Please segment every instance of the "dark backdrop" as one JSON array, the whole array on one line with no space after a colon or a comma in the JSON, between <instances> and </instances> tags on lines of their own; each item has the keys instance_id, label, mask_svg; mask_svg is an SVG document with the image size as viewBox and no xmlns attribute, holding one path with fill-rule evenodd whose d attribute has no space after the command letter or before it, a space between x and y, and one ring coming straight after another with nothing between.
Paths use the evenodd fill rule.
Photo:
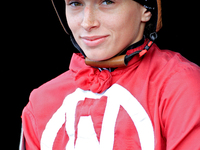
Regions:
<instances>
[{"instance_id":1,"label":"dark backdrop","mask_svg":"<svg viewBox=\"0 0 200 150\"><path fill-rule=\"evenodd\" d=\"M16 1L5 5L7 9L4 12L2 32L3 40L1 40L1 66L0 70L1 76L1 95L3 95L1 108L2 122L2 130L6 135L4 139L12 144L7 144L7 146L16 149L18 148L21 124L21 113L23 108L28 102L30 92L35 88L64 72L69 69L68 67L72 53L77 51L75 49L69 41L69 37L65 33L60 24L55 13L50 0L46 1L37 0L33 1ZM169 0L162 2L163 12L163 27L159 33L159 37L156 42L161 49L168 49L179 52L188 59L196 64L200 65L200 61L198 57L199 44L198 41L199 30L196 26L198 19L198 12L195 12L193 4L184 3L183 1L175 1Z\"/></svg>"}]
</instances>

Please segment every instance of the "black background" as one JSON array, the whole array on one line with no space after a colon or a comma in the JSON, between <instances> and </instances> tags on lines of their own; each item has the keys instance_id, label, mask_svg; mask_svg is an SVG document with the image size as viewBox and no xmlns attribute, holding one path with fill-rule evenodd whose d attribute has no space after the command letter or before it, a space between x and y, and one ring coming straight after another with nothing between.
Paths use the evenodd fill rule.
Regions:
<instances>
[{"instance_id":1,"label":"black background","mask_svg":"<svg viewBox=\"0 0 200 150\"><path fill-rule=\"evenodd\" d=\"M3 25L1 29L2 36L0 57L1 65L0 71L1 75L1 93L2 97L1 114L2 125L1 130L5 133L4 140L10 143L5 145L10 149L18 149L21 124L21 113L23 108L28 102L30 92L35 88L64 72L69 69L68 67L72 53L77 52L70 42L69 38L65 33L60 24L55 13L50 0L46 1L36 0L34 1L15 1L13 2L9 1L9 4L2 5L3 8L5 6L2 22ZM162 49L168 49L179 52L185 57L196 64L200 65L199 52L199 44L198 40L199 36L198 19L199 12L194 8L194 4L190 4L189 2L168 0L162 2L163 12L163 27L159 33L159 37L156 43Z\"/></svg>"}]
</instances>

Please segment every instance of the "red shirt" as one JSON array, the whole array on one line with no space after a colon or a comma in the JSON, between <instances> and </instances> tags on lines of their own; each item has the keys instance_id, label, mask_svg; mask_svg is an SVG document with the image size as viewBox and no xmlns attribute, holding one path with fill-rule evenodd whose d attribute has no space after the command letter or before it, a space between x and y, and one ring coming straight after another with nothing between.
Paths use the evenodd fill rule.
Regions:
<instances>
[{"instance_id":1,"label":"red shirt","mask_svg":"<svg viewBox=\"0 0 200 150\"><path fill-rule=\"evenodd\" d=\"M42 85L31 93L29 102L23 111L22 118L23 127L27 150L65 150L63 149L72 150L129 150L170 150L174 149L199 150L200 146L199 140L200 136L200 68L187 60L178 53L167 50L160 50L154 43L144 57L135 56L129 63L127 67L118 68L111 72L107 70L99 71L99 69L85 65L83 57L79 54L74 54L71 61L69 70L56 78ZM127 54L143 49L146 44L146 40L143 45L128 51Z\"/></svg>"}]
</instances>

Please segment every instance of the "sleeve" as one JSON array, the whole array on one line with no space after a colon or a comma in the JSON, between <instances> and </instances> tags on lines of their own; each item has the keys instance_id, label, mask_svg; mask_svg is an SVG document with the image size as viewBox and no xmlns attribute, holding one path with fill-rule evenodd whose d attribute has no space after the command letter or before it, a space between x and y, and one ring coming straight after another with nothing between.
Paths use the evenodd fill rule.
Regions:
<instances>
[{"instance_id":1,"label":"sleeve","mask_svg":"<svg viewBox=\"0 0 200 150\"><path fill-rule=\"evenodd\" d=\"M200 141L199 143L200 135L200 69L194 69L184 69L184 71L177 72L177 73L170 77L163 90L162 99L162 108L160 113L162 120L163 125L162 128L163 133L166 139L166 144L167 150L200 150Z\"/></svg>"},{"instance_id":2,"label":"sleeve","mask_svg":"<svg viewBox=\"0 0 200 150\"><path fill-rule=\"evenodd\" d=\"M22 124L24 139L25 145L25 149L28 150L39 150L40 148L40 143L38 137L37 131L37 127L34 116L28 108L30 107L30 101L27 106L24 109L22 115Z\"/></svg>"}]
</instances>

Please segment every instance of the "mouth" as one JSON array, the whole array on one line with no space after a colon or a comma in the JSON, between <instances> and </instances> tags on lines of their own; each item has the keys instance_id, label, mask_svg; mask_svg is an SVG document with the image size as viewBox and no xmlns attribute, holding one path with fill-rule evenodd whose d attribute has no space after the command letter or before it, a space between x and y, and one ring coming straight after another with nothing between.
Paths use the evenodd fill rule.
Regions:
<instances>
[{"instance_id":1,"label":"mouth","mask_svg":"<svg viewBox=\"0 0 200 150\"><path fill-rule=\"evenodd\" d=\"M80 37L85 44L89 47L95 47L101 44L106 41L107 37L109 36L107 35L103 35L105 36L80 36Z\"/></svg>"}]
</instances>

